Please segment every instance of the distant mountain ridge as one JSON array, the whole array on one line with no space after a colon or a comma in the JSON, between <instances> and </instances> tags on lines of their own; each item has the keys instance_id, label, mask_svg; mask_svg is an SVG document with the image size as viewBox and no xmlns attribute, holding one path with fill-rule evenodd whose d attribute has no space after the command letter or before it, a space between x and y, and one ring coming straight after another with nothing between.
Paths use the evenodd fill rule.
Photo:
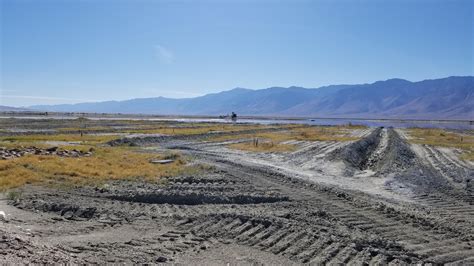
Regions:
<instances>
[{"instance_id":1,"label":"distant mountain ridge","mask_svg":"<svg viewBox=\"0 0 474 266\"><path fill-rule=\"evenodd\" d=\"M29 111L29 109L19 107L15 107L0 105L0 112L20 112Z\"/></svg>"},{"instance_id":2,"label":"distant mountain ridge","mask_svg":"<svg viewBox=\"0 0 474 266\"><path fill-rule=\"evenodd\" d=\"M298 87L274 87L258 90L238 88L232 90L215 93L193 98L179 99L163 98L165 97L135 99L123 101L113 101L58 105L46 105L30 106L31 109L46 111L73 112L87 112L140 114L185 115L217 115L226 114L234 111L240 115L330 117L363 118L400 118L423 119L474 119L474 76L452 77L414 82L401 79L390 79L369 84L351 85L333 85L313 89Z\"/></svg>"}]
</instances>

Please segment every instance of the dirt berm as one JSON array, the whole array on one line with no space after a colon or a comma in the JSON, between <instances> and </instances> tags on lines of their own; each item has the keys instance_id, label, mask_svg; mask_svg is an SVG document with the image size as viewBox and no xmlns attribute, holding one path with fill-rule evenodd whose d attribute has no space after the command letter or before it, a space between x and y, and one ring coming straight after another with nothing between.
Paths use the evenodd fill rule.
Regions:
<instances>
[{"instance_id":1,"label":"dirt berm","mask_svg":"<svg viewBox=\"0 0 474 266\"><path fill-rule=\"evenodd\" d=\"M329 154L328 155L327 159L332 160L342 160L347 166L355 168L360 170L364 170L367 166L367 163L369 159L371 154L375 151L380 142L380 136L382 132L382 128L376 128L370 135L359 140L355 142L341 148L337 149Z\"/></svg>"}]
</instances>

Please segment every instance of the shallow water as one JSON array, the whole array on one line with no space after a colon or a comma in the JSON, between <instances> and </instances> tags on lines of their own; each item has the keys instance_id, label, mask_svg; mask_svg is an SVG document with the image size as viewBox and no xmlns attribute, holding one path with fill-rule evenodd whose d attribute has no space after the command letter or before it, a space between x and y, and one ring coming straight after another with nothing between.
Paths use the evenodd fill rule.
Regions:
<instances>
[{"instance_id":1,"label":"shallow water","mask_svg":"<svg viewBox=\"0 0 474 266\"><path fill-rule=\"evenodd\" d=\"M341 125L345 124L360 125L376 127L382 126L384 127L407 128L413 127L432 128L464 129L465 130L474 130L474 125L468 121L442 121L410 120L355 120L347 119L349 120L319 119L312 119L314 120L309 120L308 124L320 125L324 124L331 125Z\"/></svg>"},{"instance_id":2,"label":"shallow water","mask_svg":"<svg viewBox=\"0 0 474 266\"><path fill-rule=\"evenodd\" d=\"M388 120L366 119L368 120L360 119L274 119L270 118L266 119L250 119L242 118L235 122L227 119L211 118L144 118L145 120L162 121L193 122L237 123L244 123L263 124L267 125L274 124L297 124L320 125L360 125L372 127L384 127L407 128L413 127L432 128L460 129L465 130L474 130L474 124L468 121L438 121L434 120L430 121L426 120Z\"/></svg>"},{"instance_id":3,"label":"shallow water","mask_svg":"<svg viewBox=\"0 0 474 266\"><path fill-rule=\"evenodd\" d=\"M232 121L228 119L214 118L188 118L170 117L124 116L123 117L117 116L114 117L110 116L87 116L88 119L95 120L138 120L161 121L192 122L228 123L242 123L263 124L267 125L272 124L297 124L320 125L361 125L373 127L384 127L407 128L411 127L434 128L459 129L464 130L474 130L474 121L441 120L412 120L378 119L349 119L327 118L303 119L292 119L264 118L260 119L256 118L239 118L237 122ZM11 116L0 116L0 119L16 118L17 119L77 119L77 116L18 116L15 115Z\"/></svg>"}]
</instances>

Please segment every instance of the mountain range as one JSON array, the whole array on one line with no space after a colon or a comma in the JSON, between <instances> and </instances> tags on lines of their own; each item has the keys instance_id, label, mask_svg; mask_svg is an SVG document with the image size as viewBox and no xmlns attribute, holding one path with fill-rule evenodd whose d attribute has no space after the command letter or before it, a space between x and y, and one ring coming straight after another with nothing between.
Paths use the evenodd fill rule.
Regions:
<instances>
[{"instance_id":1,"label":"mountain range","mask_svg":"<svg viewBox=\"0 0 474 266\"><path fill-rule=\"evenodd\" d=\"M384 81L378 81L370 84L348 85L334 85L317 88L289 87L273 87L265 89L255 90L239 88L193 98L175 99L162 97L133 99L129 100L57 105L41 105L28 107L31 109L45 111L72 112L119 113L130 114L195 115L218 115L227 114L233 111L240 115L306 117L382 118L439 119L474 119L474 75L463 77L452 77L412 82L401 79L391 79Z\"/></svg>"},{"instance_id":2,"label":"mountain range","mask_svg":"<svg viewBox=\"0 0 474 266\"><path fill-rule=\"evenodd\" d=\"M20 112L29 111L28 109L19 107L12 107L8 106L0 105L0 112Z\"/></svg>"}]
</instances>

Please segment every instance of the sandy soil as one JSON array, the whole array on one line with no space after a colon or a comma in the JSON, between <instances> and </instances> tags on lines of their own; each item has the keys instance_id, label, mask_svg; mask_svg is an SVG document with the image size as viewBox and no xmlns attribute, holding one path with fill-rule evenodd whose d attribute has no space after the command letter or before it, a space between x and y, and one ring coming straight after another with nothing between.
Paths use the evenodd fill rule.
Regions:
<instances>
[{"instance_id":1,"label":"sandy soil","mask_svg":"<svg viewBox=\"0 0 474 266\"><path fill-rule=\"evenodd\" d=\"M352 132L361 140L349 142L324 142L292 141L298 148L295 152L278 154L246 152L229 149L226 145L233 141L214 142L199 135L190 137L152 136L132 138L113 143L147 146L147 151L170 149L178 150L192 157L195 161L212 165L211 169L200 174L170 178L159 184L136 182L114 181L103 187L88 187L60 190L30 185L22 189L22 196L15 200L7 200L5 194L0 197L0 210L6 213L6 221L0 222L0 263L55 263L59 262L80 263L163 263L209 265L266 265L319 264L382 265L430 263L474 264L474 212L473 165L459 160L455 150L407 143L404 130L370 128Z\"/></svg>"}]
</instances>

